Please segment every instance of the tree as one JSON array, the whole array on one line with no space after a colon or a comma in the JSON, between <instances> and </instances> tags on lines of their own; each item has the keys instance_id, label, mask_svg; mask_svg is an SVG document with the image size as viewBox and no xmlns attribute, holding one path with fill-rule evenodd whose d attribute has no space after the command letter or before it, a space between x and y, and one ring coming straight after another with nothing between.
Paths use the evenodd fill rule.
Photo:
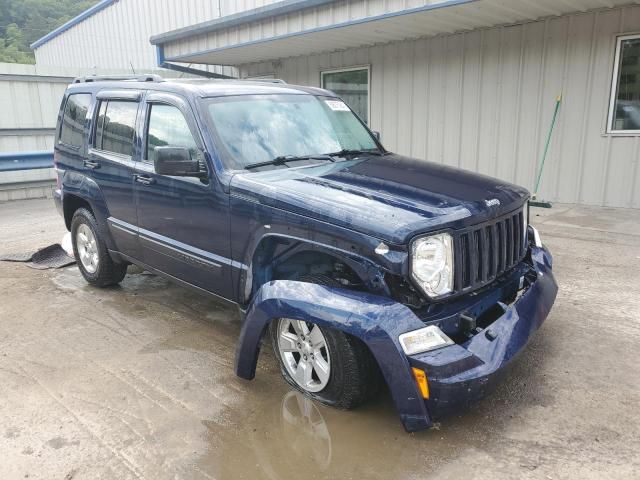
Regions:
<instances>
[{"instance_id":1,"label":"tree","mask_svg":"<svg viewBox=\"0 0 640 480\"><path fill-rule=\"evenodd\" d=\"M35 41L97 3L98 0L0 0L0 62L19 63L34 63L34 56L29 46Z\"/></svg>"}]
</instances>

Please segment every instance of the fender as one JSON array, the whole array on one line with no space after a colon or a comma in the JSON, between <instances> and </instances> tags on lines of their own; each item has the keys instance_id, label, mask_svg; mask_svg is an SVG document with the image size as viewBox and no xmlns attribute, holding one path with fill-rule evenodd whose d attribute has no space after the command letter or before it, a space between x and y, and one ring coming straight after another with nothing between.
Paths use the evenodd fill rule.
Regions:
<instances>
[{"instance_id":1,"label":"fender","mask_svg":"<svg viewBox=\"0 0 640 480\"><path fill-rule=\"evenodd\" d=\"M81 173L69 170L66 170L63 177L62 200L64 206L65 195L72 194L88 202L93 212L99 227L101 236L105 241L109 250L116 250L116 246L107 222L109 212L103 194L95 180Z\"/></svg>"},{"instance_id":2,"label":"fender","mask_svg":"<svg viewBox=\"0 0 640 480\"><path fill-rule=\"evenodd\" d=\"M356 262L349 267L356 272L358 268L365 273L360 276L365 282L378 276L376 272L387 272L397 275L403 275L408 267L406 246L388 244L389 250L386 255L379 255L374 252L382 240L358 232L266 205L257 200L249 190L230 194L230 216L231 222L230 237L239 241L231 245L233 258L248 266L248 270L234 269L233 280L240 304L250 301L249 291L254 282L250 277L255 254L262 244L270 239L280 239L292 245L298 242L304 243L311 250L323 249L327 253L340 259L346 264Z\"/></svg>"},{"instance_id":3,"label":"fender","mask_svg":"<svg viewBox=\"0 0 640 480\"><path fill-rule=\"evenodd\" d=\"M285 263L293 256L302 252L316 252L325 254L340 261L349 267L366 285L369 290L374 293L389 296L390 292L384 281L384 268L367 258L356 253L347 251L338 247L319 243L312 240L286 235L269 233L262 236L259 243L254 248L250 257L246 260L248 267L245 271L241 272L240 281L240 293L244 295L245 302L249 300L251 291L254 287L253 283L256 279L254 275L256 266L256 252L268 242L272 242L273 252L268 252L268 268L274 268ZM262 280L260 284L267 282Z\"/></svg>"},{"instance_id":4,"label":"fender","mask_svg":"<svg viewBox=\"0 0 640 480\"><path fill-rule=\"evenodd\" d=\"M267 283L260 288L251 303L243 324L236 352L236 372L238 376L249 380L254 378L261 342L271 321L283 317L311 322L320 326L340 330L363 341L375 358L392 395L397 410L405 429L410 432L430 427L432 423L424 401L419 393L411 372L410 364L397 339L401 333L423 327L423 323L405 306L387 298L371 294L301 282L285 280L278 280Z\"/></svg>"}]
</instances>

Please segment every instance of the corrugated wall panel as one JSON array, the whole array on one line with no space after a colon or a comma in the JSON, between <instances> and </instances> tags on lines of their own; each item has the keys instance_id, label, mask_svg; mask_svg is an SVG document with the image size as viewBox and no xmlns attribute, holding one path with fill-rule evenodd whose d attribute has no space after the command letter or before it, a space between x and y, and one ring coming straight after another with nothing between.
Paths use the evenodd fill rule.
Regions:
<instances>
[{"instance_id":1,"label":"corrugated wall panel","mask_svg":"<svg viewBox=\"0 0 640 480\"><path fill-rule=\"evenodd\" d=\"M46 79L37 82L33 81L5 80L0 76L0 109L2 113L0 117L0 129L31 129L54 128L59 104L67 84L58 82L49 84Z\"/></svg>"},{"instance_id":2,"label":"corrugated wall panel","mask_svg":"<svg viewBox=\"0 0 640 480\"><path fill-rule=\"evenodd\" d=\"M217 18L221 15L228 15L272 3L278 0L247 0L239 2L231 0L185 0L178 2L174 0L121 0L90 17L39 47L35 50L36 62L39 66L59 66L104 69L137 70L157 67L156 48L148 42L151 36L174 29ZM210 66L209 70L228 74L234 72L230 68L223 69Z\"/></svg>"},{"instance_id":3,"label":"corrugated wall panel","mask_svg":"<svg viewBox=\"0 0 640 480\"><path fill-rule=\"evenodd\" d=\"M0 152L17 152L32 151L47 150L52 151L54 143L54 135L52 134L36 135L0 135Z\"/></svg>"},{"instance_id":4,"label":"corrugated wall panel","mask_svg":"<svg viewBox=\"0 0 640 480\"><path fill-rule=\"evenodd\" d=\"M75 68L63 69L46 69L38 66L0 63L0 133L0 152L9 152L53 149L53 131L56 126L57 116L61 101L68 84L74 77L94 73L110 74L117 73L112 70L94 72ZM153 72L158 73L157 69Z\"/></svg>"},{"instance_id":5,"label":"corrugated wall panel","mask_svg":"<svg viewBox=\"0 0 640 480\"><path fill-rule=\"evenodd\" d=\"M557 95L563 92L563 103L550 147L539 196L551 201L640 208L640 136L612 136L605 133L616 35L640 31L640 6L627 7L551 18L535 22L357 49L244 66L240 69L243 76L271 73L293 83L319 86L321 70L371 64L371 127L381 131L384 144L391 150L496 176L532 188L550 124Z\"/></svg>"},{"instance_id":6,"label":"corrugated wall panel","mask_svg":"<svg viewBox=\"0 0 640 480\"><path fill-rule=\"evenodd\" d=\"M477 126L480 118L480 103L481 97L480 93L482 70L482 43L484 35L484 31L475 31L464 35L464 58L462 74L462 83L461 108L459 112L459 135L469 140L460 143L459 167L472 170L476 169L476 164L478 144ZM420 128L424 129L426 124L422 123Z\"/></svg>"},{"instance_id":7,"label":"corrugated wall panel","mask_svg":"<svg viewBox=\"0 0 640 480\"><path fill-rule=\"evenodd\" d=\"M67 85L73 77L93 73L112 74L117 73L112 70L103 71L83 70L76 68L59 69L45 68L40 66L0 63L0 143L0 152L5 153L44 150L53 150L56 122L61 100ZM31 196L40 197L51 190L48 186L55 177L53 169L41 169L36 170L9 172L0 172L0 201ZM44 187L35 186L44 180Z\"/></svg>"}]
</instances>

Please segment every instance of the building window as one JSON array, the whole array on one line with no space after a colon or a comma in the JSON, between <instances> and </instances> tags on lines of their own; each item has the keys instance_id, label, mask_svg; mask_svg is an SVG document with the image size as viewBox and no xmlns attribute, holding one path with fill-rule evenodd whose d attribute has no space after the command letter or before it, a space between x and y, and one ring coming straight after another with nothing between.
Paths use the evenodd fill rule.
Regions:
<instances>
[{"instance_id":1,"label":"building window","mask_svg":"<svg viewBox=\"0 0 640 480\"><path fill-rule=\"evenodd\" d=\"M66 145L77 147L83 145L83 138L86 115L91 102L92 94L71 94L68 98L65 106L60 133L60 142Z\"/></svg>"},{"instance_id":2,"label":"building window","mask_svg":"<svg viewBox=\"0 0 640 480\"><path fill-rule=\"evenodd\" d=\"M640 134L640 35L628 35L617 38L616 55L613 78L608 127L608 131L614 133L631 133Z\"/></svg>"},{"instance_id":3,"label":"building window","mask_svg":"<svg viewBox=\"0 0 640 480\"><path fill-rule=\"evenodd\" d=\"M98 117L94 146L98 149L126 156L131 156L133 152L133 148L135 125L138 106L138 102L127 101L112 100L101 102Z\"/></svg>"},{"instance_id":4,"label":"building window","mask_svg":"<svg viewBox=\"0 0 640 480\"><path fill-rule=\"evenodd\" d=\"M359 67L321 72L321 82L322 88L332 91L342 98L349 106L365 123L369 124L369 112L370 108L369 103L370 66Z\"/></svg>"}]
</instances>

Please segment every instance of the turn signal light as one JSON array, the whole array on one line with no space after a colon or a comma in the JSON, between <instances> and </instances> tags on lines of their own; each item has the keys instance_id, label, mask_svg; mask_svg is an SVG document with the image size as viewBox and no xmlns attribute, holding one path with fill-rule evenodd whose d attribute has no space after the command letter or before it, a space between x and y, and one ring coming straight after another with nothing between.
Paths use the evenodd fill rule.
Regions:
<instances>
[{"instance_id":1,"label":"turn signal light","mask_svg":"<svg viewBox=\"0 0 640 480\"><path fill-rule=\"evenodd\" d=\"M428 380L426 374L423 370L413 367L412 368L412 372L417 385L419 390L421 394L424 399L429 399L429 393Z\"/></svg>"}]
</instances>

